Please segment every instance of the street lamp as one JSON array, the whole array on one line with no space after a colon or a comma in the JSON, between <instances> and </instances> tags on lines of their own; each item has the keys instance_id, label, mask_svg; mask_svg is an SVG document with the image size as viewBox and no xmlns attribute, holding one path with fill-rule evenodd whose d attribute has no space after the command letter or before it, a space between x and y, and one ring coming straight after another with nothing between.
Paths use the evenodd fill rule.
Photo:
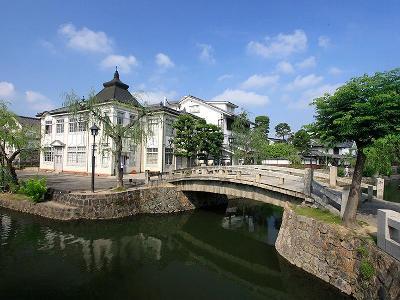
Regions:
<instances>
[{"instance_id":1,"label":"street lamp","mask_svg":"<svg viewBox=\"0 0 400 300\"><path fill-rule=\"evenodd\" d=\"M97 124L93 124L92 128L91 126L90 128L91 134L93 137L92 154L92 170L91 185L91 189L94 194L94 183L95 165L95 138L98 133L99 129L96 125Z\"/></svg>"}]
</instances>

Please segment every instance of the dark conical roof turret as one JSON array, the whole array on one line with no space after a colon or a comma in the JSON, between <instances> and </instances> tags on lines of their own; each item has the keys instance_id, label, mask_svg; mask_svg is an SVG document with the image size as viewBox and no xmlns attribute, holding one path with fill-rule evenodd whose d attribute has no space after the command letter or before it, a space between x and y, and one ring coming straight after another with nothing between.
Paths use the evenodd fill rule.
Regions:
<instances>
[{"instance_id":1,"label":"dark conical roof turret","mask_svg":"<svg viewBox=\"0 0 400 300\"><path fill-rule=\"evenodd\" d=\"M129 104L136 106L141 106L137 100L128 90L129 86L121 81L119 77L119 73L116 67L114 74L114 78L110 81L103 83L104 88L96 95L96 97L99 103L103 103L112 101L116 101Z\"/></svg>"},{"instance_id":2,"label":"dark conical roof turret","mask_svg":"<svg viewBox=\"0 0 400 300\"><path fill-rule=\"evenodd\" d=\"M116 66L116 69L114 73L114 78L110 81L103 83L103 85L104 87L117 86L126 90L129 88L129 85L126 84L121 81L119 77L119 73Z\"/></svg>"}]
</instances>

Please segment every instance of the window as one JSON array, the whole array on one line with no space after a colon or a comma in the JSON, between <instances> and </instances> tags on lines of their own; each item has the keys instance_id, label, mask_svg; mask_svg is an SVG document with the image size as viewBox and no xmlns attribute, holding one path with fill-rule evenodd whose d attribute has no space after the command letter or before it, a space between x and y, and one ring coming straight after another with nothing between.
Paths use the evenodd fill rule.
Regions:
<instances>
[{"instance_id":1,"label":"window","mask_svg":"<svg viewBox=\"0 0 400 300\"><path fill-rule=\"evenodd\" d=\"M45 163L46 162L53 162L54 155L53 150L51 147L45 147L43 151L43 155Z\"/></svg>"},{"instance_id":2,"label":"window","mask_svg":"<svg viewBox=\"0 0 400 300\"><path fill-rule=\"evenodd\" d=\"M104 150L103 152L102 150L101 164L102 168L110 167L109 166L110 156L110 152L108 150Z\"/></svg>"},{"instance_id":3,"label":"window","mask_svg":"<svg viewBox=\"0 0 400 300\"><path fill-rule=\"evenodd\" d=\"M189 106L189 112L192 113L199 113L200 111L200 109L199 105L193 105Z\"/></svg>"},{"instance_id":4,"label":"window","mask_svg":"<svg viewBox=\"0 0 400 300\"><path fill-rule=\"evenodd\" d=\"M136 119L136 115L132 114L129 115L130 123L130 124L134 123L135 119Z\"/></svg>"},{"instance_id":5,"label":"window","mask_svg":"<svg viewBox=\"0 0 400 300\"><path fill-rule=\"evenodd\" d=\"M224 119L219 119L218 122L218 127L220 127L223 131L224 127Z\"/></svg>"},{"instance_id":6,"label":"window","mask_svg":"<svg viewBox=\"0 0 400 300\"><path fill-rule=\"evenodd\" d=\"M69 118L69 132L81 132L86 131L87 123L87 122L80 118L80 119L74 117L70 117L72 118Z\"/></svg>"},{"instance_id":7,"label":"window","mask_svg":"<svg viewBox=\"0 0 400 300\"><path fill-rule=\"evenodd\" d=\"M119 125L123 125L123 122L125 113L123 112L117 112L117 124Z\"/></svg>"},{"instance_id":8,"label":"window","mask_svg":"<svg viewBox=\"0 0 400 300\"><path fill-rule=\"evenodd\" d=\"M166 122L166 136L171 137L173 136L173 123L171 119L167 119Z\"/></svg>"},{"instance_id":9,"label":"window","mask_svg":"<svg viewBox=\"0 0 400 300\"><path fill-rule=\"evenodd\" d=\"M64 131L64 119L57 119L56 122L56 133L63 133Z\"/></svg>"},{"instance_id":10,"label":"window","mask_svg":"<svg viewBox=\"0 0 400 300\"><path fill-rule=\"evenodd\" d=\"M51 134L52 132L52 121L45 121L45 134Z\"/></svg>"},{"instance_id":11,"label":"window","mask_svg":"<svg viewBox=\"0 0 400 300\"><path fill-rule=\"evenodd\" d=\"M165 164L168 165L172 165L173 161L173 149L171 148L165 148Z\"/></svg>"},{"instance_id":12,"label":"window","mask_svg":"<svg viewBox=\"0 0 400 300\"><path fill-rule=\"evenodd\" d=\"M157 164L158 160L158 148L147 148L147 164Z\"/></svg>"},{"instance_id":13,"label":"window","mask_svg":"<svg viewBox=\"0 0 400 300\"><path fill-rule=\"evenodd\" d=\"M67 150L67 164L70 165L84 166L86 159L86 147L84 146L79 146L77 147L68 147Z\"/></svg>"}]
</instances>

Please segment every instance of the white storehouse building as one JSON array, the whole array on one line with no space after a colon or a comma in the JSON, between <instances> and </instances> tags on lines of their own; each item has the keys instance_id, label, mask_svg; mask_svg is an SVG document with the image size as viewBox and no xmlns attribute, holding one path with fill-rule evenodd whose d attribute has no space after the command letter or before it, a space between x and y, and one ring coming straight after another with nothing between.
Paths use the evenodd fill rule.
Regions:
<instances>
[{"instance_id":1,"label":"white storehouse building","mask_svg":"<svg viewBox=\"0 0 400 300\"><path fill-rule=\"evenodd\" d=\"M53 170L61 172L86 173L91 173L91 155L93 139L88 128L93 125L70 113L67 107L63 107L48 111L37 114L41 121L42 136L41 140L40 169L45 170ZM139 144L134 144L128 139L123 141L123 148L121 160L124 173L138 173L147 170L164 172L186 164L180 160L174 158L171 143L173 132L172 124L181 112L160 104L148 107L151 113L145 120L150 129L145 141ZM118 71L116 71L112 80L103 84L103 89L95 96L102 107L103 113L110 117L111 121L118 124L127 124L131 119L136 117L138 112L135 108L139 105L138 101L128 90L129 86L120 81ZM96 140L96 174L115 175L117 166L114 165L113 150L113 140L102 135L103 130L99 124L100 130Z\"/></svg>"},{"instance_id":2,"label":"white storehouse building","mask_svg":"<svg viewBox=\"0 0 400 300\"><path fill-rule=\"evenodd\" d=\"M232 126L235 116L235 110L238 106L229 101L207 101L194 96L189 95L183 97L178 101L169 103L169 106L177 111L190 113L198 117L205 119L207 123L216 125L220 127L224 135L224 140L222 152L222 164L231 164L232 154L230 147L232 135Z\"/></svg>"}]
</instances>

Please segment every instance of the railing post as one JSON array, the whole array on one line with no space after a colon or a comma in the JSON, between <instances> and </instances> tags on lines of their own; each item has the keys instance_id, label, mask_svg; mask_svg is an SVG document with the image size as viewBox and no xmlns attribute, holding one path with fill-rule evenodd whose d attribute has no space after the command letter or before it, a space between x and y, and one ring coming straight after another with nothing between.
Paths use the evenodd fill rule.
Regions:
<instances>
[{"instance_id":1,"label":"railing post","mask_svg":"<svg viewBox=\"0 0 400 300\"><path fill-rule=\"evenodd\" d=\"M149 170L145 170L145 184L148 184L150 181L150 177Z\"/></svg>"},{"instance_id":2,"label":"railing post","mask_svg":"<svg viewBox=\"0 0 400 300\"><path fill-rule=\"evenodd\" d=\"M336 187L337 175L337 167L335 166L330 166L329 173L329 182L331 187Z\"/></svg>"},{"instance_id":3,"label":"railing post","mask_svg":"<svg viewBox=\"0 0 400 300\"><path fill-rule=\"evenodd\" d=\"M257 173L255 177L255 181L258 182L262 181L261 180L261 174L259 173Z\"/></svg>"},{"instance_id":4,"label":"railing post","mask_svg":"<svg viewBox=\"0 0 400 300\"><path fill-rule=\"evenodd\" d=\"M383 199L384 193L384 179L382 178L377 178L376 186L377 188L377 198L379 199Z\"/></svg>"},{"instance_id":5,"label":"railing post","mask_svg":"<svg viewBox=\"0 0 400 300\"><path fill-rule=\"evenodd\" d=\"M373 198L373 187L372 185L368 185L368 201L371 201Z\"/></svg>"},{"instance_id":6,"label":"railing post","mask_svg":"<svg viewBox=\"0 0 400 300\"><path fill-rule=\"evenodd\" d=\"M239 179L241 176L241 171L236 171L236 177L235 175L236 179Z\"/></svg>"},{"instance_id":7,"label":"railing post","mask_svg":"<svg viewBox=\"0 0 400 300\"><path fill-rule=\"evenodd\" d=\"M310 197L312 192L313 171L313 169L309 168L308 168L305 170L303 181L304 185L304 193L305 195Z\"/></svg>"}]
</instances>

